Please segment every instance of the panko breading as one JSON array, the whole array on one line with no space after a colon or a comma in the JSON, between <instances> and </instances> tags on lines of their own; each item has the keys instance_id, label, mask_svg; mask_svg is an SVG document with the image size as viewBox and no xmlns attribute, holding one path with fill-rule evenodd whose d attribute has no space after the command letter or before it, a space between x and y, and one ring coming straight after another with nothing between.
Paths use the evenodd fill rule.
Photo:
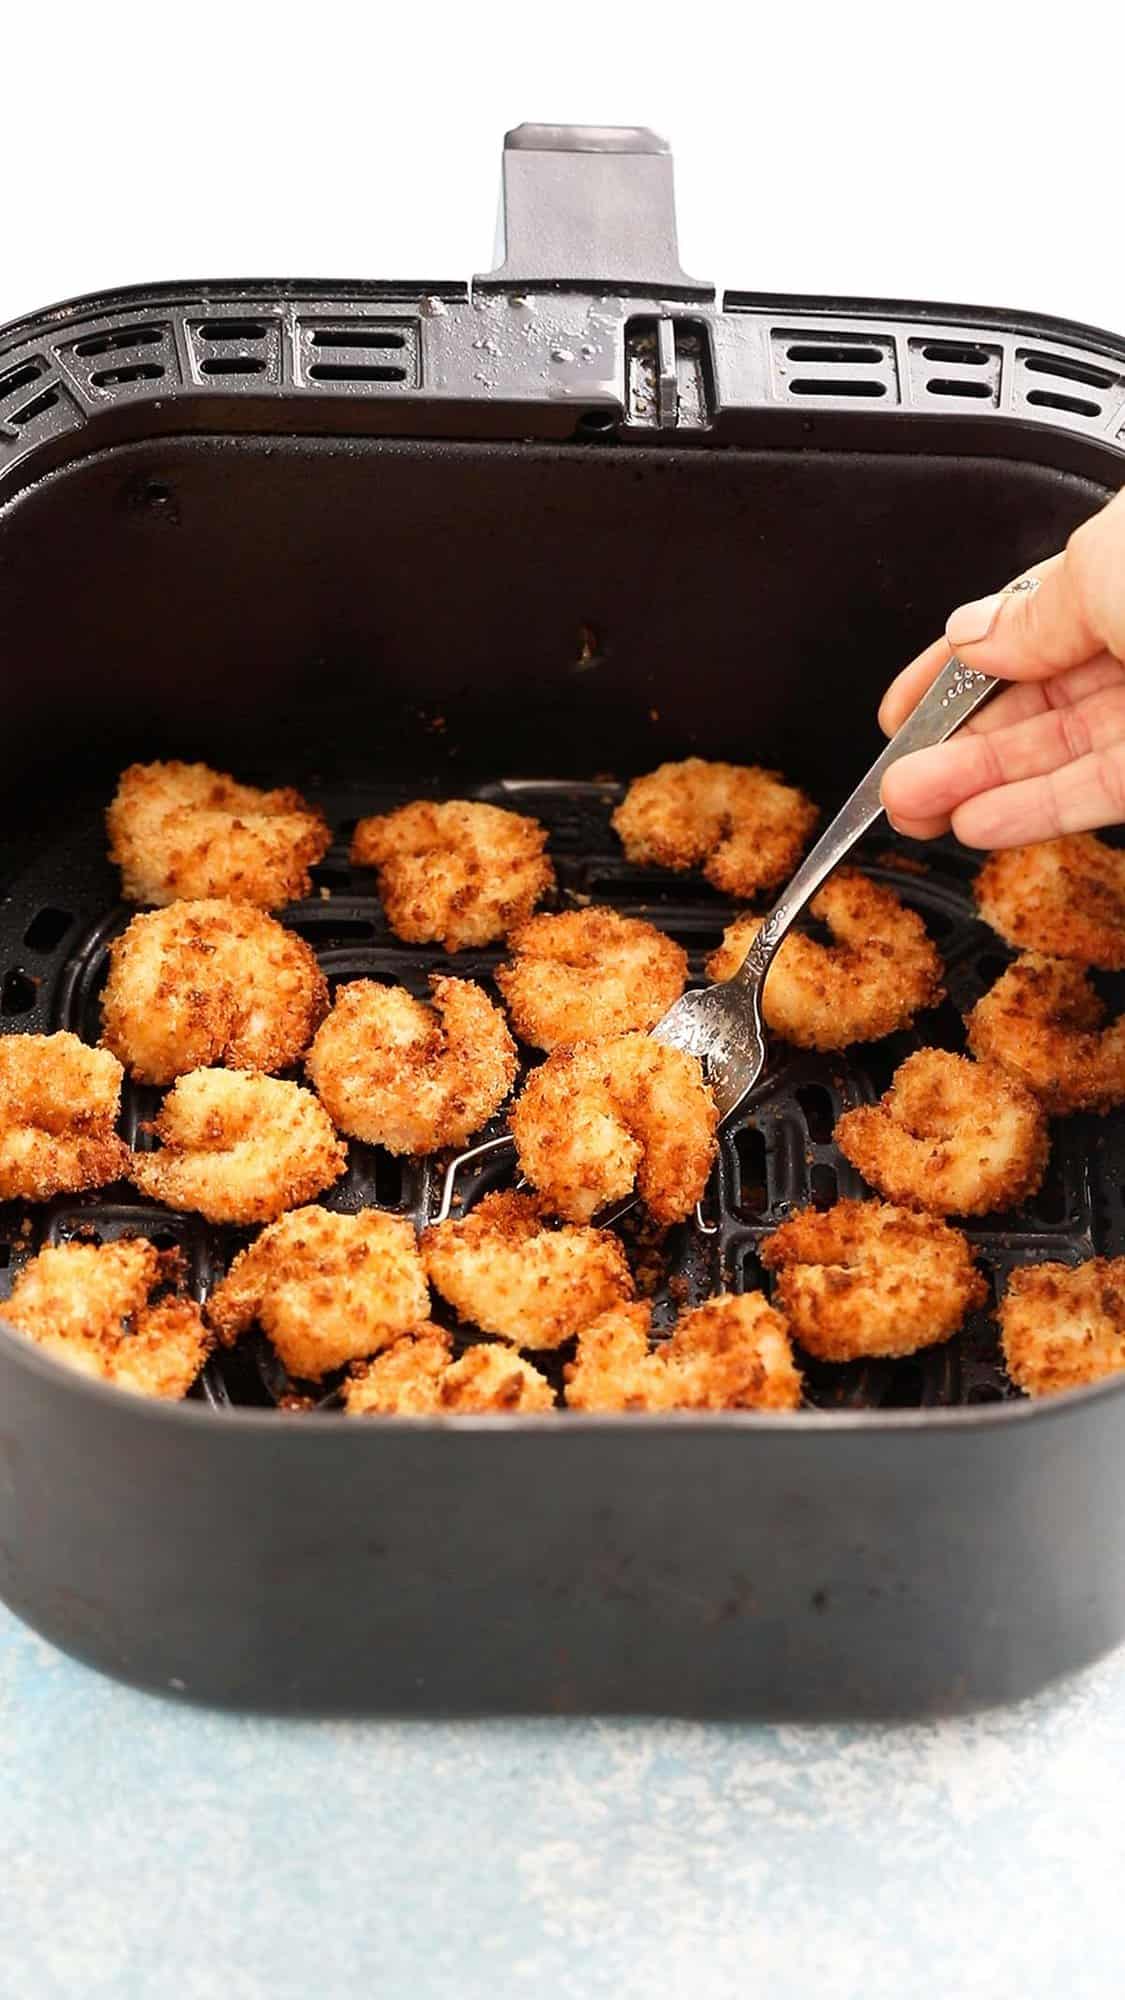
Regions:
<instances>
[{"instance_id":1,"label":"panko breading","mask_svg":"<svg viewBox=\"0 0 1125 2000\"><path fill-rule=\"evenodd\" d=\"M921 918L888 889L855 871L841 870L828 881L811 905L811 915L826 923L834 940L829 946L796 932L783 941L767 975L762 998L765 1024L789 1042L804 1048L832 1050L879 1038L909 1026L919 1011L937 1004L943 996L941 960ZM763 920L746 914L736 919L706 966L711 980L727 980L738 970Z\"/></svg>"},{"instance_id":2,"label":"panko breading","mask_svg":"<svg viewBox=\"0 0 1125 2000\"><path fill-rule=\"evenodd\" d=\"M308 1202L338 1179L347 1166L347 1152L313 1093L291 1082L243 1071L208 1068L194 1071L176 1080L151 1128L162 1142L161 1151L133 1153L129 1177L143 1193L174 1208L199 1212L212 1222L248 1223L272 1221L285 1210Z\"/></svg>"},{"instance_id":3,"label":"panko breading","mask_svg":"<svg viewBox=\"0 0 1125 2000\"><path fill-rule=\"evenodd\" d=\"M379 892L391 929L402 939L410 943L439 942L450 952L495 941L526 920L554 882L553 866L544 851L548 833L536 819L482 802L457 800L443 802L417 801L387 814L360 820L351 845L353 862L377 868Z\"/></svg>"},{"instance_id":4,"label":"panko breading","mask_svg":"<svg viewBox=\"0 0 1125 2000\"><path fill-rule=\"evenodd\" d=\"M1106 1009L1082 967L1075 962L1027 953L1010 966L966 1018L969 1045L977 1056L996 1062L1038 1097L1048 1111L1059 1114L1083 1110L1103 1113L1125 1100L1125 1014L1105 1026Z\"/></svg>"},{"instance_id":5,"label":"panko breading","mask_svg":"<svg viewBox=\"0 0 1125 2000\"><path fill-rule=\"evenodd\" d=\"M556 1050L530 1076L512 1110L510 1122L522 1172L553 1212L572 1222L585 1223L601 1208L628 1195L634 1187L656 1221L669 1224L687 1217L703 1193L715 1155L716 1108L697 1059L638 1033L603 1042Z\"/></svg>"},{"instance_id":6,"label":"panko breading","mask_svg":"<svg viewBox=\"0 0 1125 2000\"><path fill-rule=\"evenodd\" d=\"M318 1031L307 1060L308 1075L339 1130L398 1154L424 1154L462 1144L496 1112L516 1081L517 1053L503 1016L481 987L469 981L434 975L430 981L434 1003L429 1006L402 989L363 979L339 988L331 1013Z\"/></svg>"},{"instance_id":7,"label":"panko breading","mask_svg":"<svg viewBox=\"0 0 1125 2000\"><path fill-rule=\"evenodd\" d=\"M692 758L665 764L633 782L611 818L630 861L682 871L701 865L706 879L724 893L747 898L783 883L794 870L820 814L807 796L769 770Z\"/></svg>"},{"instance_id":8,"label":"panko breading","mask_svg":"<svg viewBox=\"0 0 1125 2000\"><path fill-rule=\"evenodd\" d=\"M328 987L310 945L259 909L224 898L182 902L136 916L110 949L110 972L102 1000L103 1042L142 1083L163 1084L190 1070L217 1064L272 1073L298 1061L328 1009Z\"/></svg>"},{"instance_id":9,"label":"panko breading","mask_svg":"<svg viewBox=\"0 0 1125 2000\"><path fill-rule=\"evenodd\" d=\"M565 1367L567 1406L594 1412L757 1409L786 1410L798 1407L803 1391L784 1320L760 1292L718 1296L682 1316L671 1339L650 1347L651 1305L647 1302L614 1306L580 1334L575 1361Z\"/></svg>"},{"instance_id":10,"label":"panko breading","mask_svg":"<svg viewBox=\"0 0 1125 2000\"><path fill-rule=\"evenodd\" d=\"M288 1213L265 1229L251 1246L239 1254L207 1302L206 1317L227 1346L254 1323L260 1325L291 1375L311 1379L378 1351L429 1317L429 1289L411 1221L369 1209L353 1216L310 1206Z\"/></svg>"},{"instance_id":11,"label":"panko breading","mask_svg":"<svg viewBox=\"0 0 1125 2000\"><path fill-rule=\"evenodd\" d=\"M127 1170L130 1154L114 1130L120 1103L123 1070L113 1054L89 1047L65 1030L51 1035L19 1034L0 1037L0 1199L44 1201L58 1194L98 1187L121 1176Z\"/></svg>"},{"instance_id":12,"label":"panko breading","mask_svg":"<svg viewBox=\"0 0 1125 2000\"><path fill-rule=\"evenodd\" d=\"M1013 1270L998 1312L1006 1367L1011 1380L1033 1398L1091 1384L1125 1369L1125 1259L1094 1258L1076 1267L1051 1262Z\"/></svg>"},{"instance_id":13,"label":"panko breading","mask_svg":"<svg viewBox=\"0 0 1125 2000\"><path fill-rule=\"evenodd\" d=\"M1049 1159L1046 1117L1037 1099L995 1063L981 1062L938 1049L922 1049L909 1056L899 1067L879 1104L847 1110L837 1122L833 1137L843 1153L873 1187L893 1202L946 1215L977 1215L1011 1209L1038 1191Z\"/></svg>"},{"instance_id":14,"label":"panko breading","mask_svg":"<svg viewBox=\"0 0 1125 2000\"><path fill-rule=\"evenodd\" d=\"M540 1202L524 1193L503 1192L486 1195L464 1219L443 1222L425 1233L420 1244L429 1280L461 1318L522 1348L541 1349L557 1347L617 1301L633 1298L633 1281L621 1243L609 1231L569 1226L552 1229L543 1219Z\"/></svg>"},{"instance_id":15,"label":"panko breading","mask_svg":"<svg viewBox=\"0 0 1125 2000\"><path fill-rule=\"evenodd\" d=\"M795 1214L764 1241L760 1253L765 1266L777 1273L776 1299L796 1338L808 1352L825 1361L844 1362L862 1357L903 1356L943 1341L958 1331L968 1310L986 1303L987 1285L974 1266L970 1246L962 1233L939 1219L880 1203L843 1200L823 1213L810 1208Z\"/></svg>"},{"instance_id":16,"label":"panko breading","mask_svg":"<svg viewBox=\"0 0 1125 2000\"><path fill-rule=\"evenodd\" d=\"M183 1283L183 1258L178 1250L160 1251L144 1239L124 1239L101 1245L72 1242L42 1249L18 1275L10 1298L0 1309L1 1316L46 1351L73 1368L137 1393L171 1399L184 1398L202 1368L211 1345L198 1304L180 1295L153 1296Z\"/></svg>"},{"instance_id":17,"label":"panko breading","mask_svg":"<svg viewBox=\"0 0 1125 2000\"><path fill-rule=\"evenodd\" d=\"M1125 970L1125 852L1111 847L1092 833L1078 833L990 854L975 882L975 894L981 916L1001 937L1017 948L1077 961L1105 970Z\"/></svg>"},{"instance_id":18,"label":"panko breading","mask_svg":"<svg viewBox=\"0 0 1125 2000\"><path fill-rule=\"evenodd\" d=\"M345 1410L350 1414L424 1415L503 1413L549 1410L554 1407L554 1394L549 1383L533 1366L506 1347L482 1344L470 1347L454 1361L451 1338L437 1327L422 1326L371 1361L357 1365L342 1389Z\"/></svg>"},{"instance_id":19,"label":"panko breading","mask_svg":"<svg viewBox=\"0 0 1125 2000\"><path fill-rule=\"evenodd\" d=\"M688 955L679 945L644 920L623 916L610 908L591 907L534 917L510 938L514 959L494 974L517 1034L524 1043L549 1051L564 1044L602 1040L625 1032L650 1030L681 995L688 978Z\"/></svg>"},{"instance_id":20,"label":"panko breading","mask_svg":"<svg viewBox=\"0 0 1125 2000\"><path fill-rule=\"evenodd\" d=\"M272 909L310 893L309 867L321 859L332 839L325 817L291 788L262 791L202 765L172 761L130 766L122 775L108 813L109 857L122 870L122 889L127 901L164 905L186 898L222 898Z\"/></svg>"}]
</instances>

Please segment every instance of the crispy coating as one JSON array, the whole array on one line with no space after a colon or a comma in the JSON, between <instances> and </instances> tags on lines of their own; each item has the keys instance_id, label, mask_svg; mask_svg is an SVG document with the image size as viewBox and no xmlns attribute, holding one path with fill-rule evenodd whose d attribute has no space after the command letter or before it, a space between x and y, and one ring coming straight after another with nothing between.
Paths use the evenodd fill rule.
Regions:
<instances>
[{"instance_id":1,"label":"crispy coating","mask_svg":"<svg viewBox=\"0 0 1125 2000\"><path fill-rule=\"evenodd\" d=\"M974 889L981 916L1001 937L1017 948L1069 959L1106 970L1125 970L1125 852L1111 847L1092 833L1076 833L1034 844L991 853L977 878Z\"/></svg>"},{"instance_id":2,"label":"crispy coating","mask_svg":"<svg viewBox=\"0 0 1125 2000\"><path fill-rule=\"evenodd\" d=\"M309 867L320 860L330 843L330 830L323 816L291 788L262 791L202 765L173 761L131 766L122 775L107 814L110 859L121 868L123 895L131 901L165 906L182 898L222 898L272 909L310 893Z\"/></svg>"},{"instance_id":3,"label":"crispy coating","mask_svg":"<svg viewBox=\"0 0 1125 2000\"><path fill-rule=\"evenodd\" d=\"M846 1157L873 1187L892 1201L938 1214L976 1215L1013 1209L1039 1189L1048 1161L1046 1117L1037 1099L994 1062L977 1062L943 1050L923 1048L902 1062L879 1104L846 1111L837 1122L834 1137Z\"/></svg>"},{"instance_id":4,"label":"crispy coating","mask_svg":"<svg viewBox=\"0 0 1125 2000\"><path fill-rule=\"evenodd\" d=\"M333 1130L328 1115L312 1094L294 1083L249 1072L209 1068L192 1071L175 1082L151 1128L163 1144L160 1151L134 1153L130 1171L133 1182L143 1193L174 1208L197 1211L213 1222L247 1223L272 1221L285 1210L309 1201L339 1178L347 1164L346 1149Z\"/></svg>"},{"instance_id":5,"label":"crispy coating","mask_svg":"<svg viewBox=\"0 0 1125 2000\"><path fill-rule=\"evenodd\" d=\"M841 1049L853 1043L874 1040L909 1026L919 1011L937 1004L943 996L941 961L920 917L902 903L893 891L852 870L838 871L811 904L811 914L826 923L834 941L828 945L801 934L791 934L781 945L765 981L762 1004L766 1025L797 1046L822 1050ZM743 914L726 930L723 943L707 962L707 973L714 980L727 980L738 970L763 920Z\"/></svg>"},{"instance_id":6,"label":"crispy coating","mask_svg":"<svg viewBox=\"0 0 1125 2000\"><path fill-rule=\"evenodd\" d=\"M352 861L377 868L380 896L392 931L409 943L438 941L450 952L495 941L526 920L554 882L553 866L544 851L548 833L536 819L482 802L457 800L443 802L417 801L388 814L360 820L352 844Z\"/></svg>"},{"instance_id":7,"label":"crispy coating","mask_svg":"<svg viewBox=\"0 0 1125 2000\"><path fill-rule=\"evenodd\" d=\"M370 1356L428 1317L429 1292L411 1221L372 1210L349 1216L310 1206L285 1214L238 1255L206 1304L207 1318L227 1346L256 1322L260 1325L291 1375L312 1380L343 1364Z\"/></svg>"},{"instance_id":8,"label":"crispy coating","mask_svg":"<svg viewBox=\"0 0 1125 2000\"><path fill-rule=\"evenodd\" d=\"M516 1050L503 1016L481 987L469 981L434 975L430 982L434 1003L428 1006L404 990L369 980L354 981L338 990L332 1011L316 1035L307 1062L308 1075L339 1130L398 1154L424 1154L464 1143L498 1108L514 1084L517 1068Z\"/></svg>"},{"instance_id":9,"label":"crispy coating","mask_svg":"<svg viewBox=\"0 0 1125 2000\"><path fill-rule=\"evenodd\" d=\"M609 1231L569 1226L551 1228L543 1219L541 1204L533 1197L512 1191L487 1194L464 1219L447 1221L427 1231L421 1241L428 1278L461 1318L524 1349L555 1348L616 1302L634 1297L633 1281L622 1245Z\"/></svg>"},{"instance_id":10,"label":"crispy coating","mask_svg":"<svg viewBox=\"0 0 1125 2000\"><path fill-rule=\"evenodd\" d=\"M71 1367L140 1394L172 1399L185 1397L206 1359L211 1345L198 1304L178 1294L184 1276L181 1252L157 1250L151 1243L135 1237L101 1245L73 1242L44 1248L20 1271L2 1316L43 1349Z\"/></svg>"},{"instance_id":11,"label":"crispy coating","mask_svg":"<svg viewBox=\"0 0 1125 2000\"><path fill-rule=\"evenodd\" d=\"M58 1194L99 1187L126 1172L130 1153L114 1131L120 1100L122 1069L113 1054L89 1047L65 1030L51 1035L11 1035L0 1038L0 1199L46 1200Z\"/></svg>"},{"instance_id":12,"label":"crispy coating","mask_svg":"<svg viewBox=\"0 0 1125 2000\"><path fill-rule=\"evenodd\" d=\"M631 861L683 871L701 865L708 881L725 893L748 898L780 884L793 872L819 815L811 800L774 773L756 766L742 766L694 758L665 764L632 782L611 820Z\"/></svg>"},{"instance_id":13,"label":"crispy coating","mask_svg":"<svg viewBox=\"0 0 1125 2000\"><path fill-rule=\"evenodd\" d=\"M1034 1398L1093 1383L1125 1369L1125 1259L1094 1258L1076 1267L1051 1262L1013 1270L999 1308L1002 1343L1008 1373L1014 1383Z\"/></svg>"},{"instance_id":14,"label":"crispy coating","mask_svg":"<svg viewBox=\"0 0 1125 2000\"><path fill-rule=\"evenodd\" d=\"M1048 1111L1058 1114L1084 1110L1104 1113L1125 1100L1125 1014L1105 1026L1106 1010L1082 967L1073 961L1026 954L1011 965L967 1017L968 1041L976 1056L996 1062L1038 1097Z\"/></svg>"},{"instance_id":15,"label":"crispy coating","mask_svg":"<svg viewBox=\"0 0 1125 2000\"><path fill-rule=\"evenodd\" d=\"M103 1042L142 1083L163 1084L192 1069L217 1064L272 1073L298 1061L328 1009L328 989L311 946L262 911L225 898L181 902L136 916L111 947L109 976L102 1000Z\"/></svg>"},{"instance_id":16,"label":"crispy coating","mask_svg":"<svg viewBox=\"0 0 1125 2000\"><path fill-rule=\"evenodd\" d=\"M962 1233L941 1220L881 1203L844 1200L823 1213L810 1208L794 1215L765 1240L760 1253L765 1266L777 1273L776 1299L797 1339L814 1357L840 1363L866 1356L903 1356L947 1339L958 1330L968 1310L986 1303L987 1285L974 1266L971 1249Z\"/></svg>"},{"instance_id":17,"label":"crispy coating","mask_svg":"<svg viewBox=\"0 0 1125 2000\"><path fill-rule=\"evenodd\" d=\"M753 1409L788 1410L800 1405L802 1386L784 1320L759 1292L718 1296L682 1316L671 1339L650 1347L651 1304L616 1304L580 1334L575 1361L566 1366L566 1403L572 1408L596 1412Z\"/></svg>"},{"instance_id":18,"label":"crispy coating","mask_svg":"<svg viewBox=\"0 0 1125 2000\"><path fill-rule=\"evenodd\" d=\"M623 916L611 908L593 907L539 915L520 928L510 940L514 957L494 974L518 1036L524 1043L549 1051L564 1044L601 1040L624 1032L649 1030L682 994L688 977L687 952L647 921Z\"/></svg>"},{"instance_id":19,"label":"crispy coating","mask_svg":"<svg viewBox=\"0 0 1125 2000\"><path fill-rule=\"evenodd\" d=\"M639 1033L554 1052L531 1075L512 1110L510 1123L522 1171L553 1212L572 1222L585 1223L601 1208L628 1195L634 1187L656 1221L670 1223L686 1218L704 1191L715 1153L716 1109L697 1059Z\"/></svg>"},{"instance_id":20,"label":"crispy coating","mask_svg":"<svg viewBox=\"0 0 1125 2000\"><path fill-rule=\"evenodd\" d=\"M358 1365L343 1386L343 1402L348 1414L413 1415L476 1414L548 1410L555 1405L550 1383L530 1364L507 1348L487 1343L470 1347L454 1361L451 1338L441 1329L425 1324L372 1360Z\"/></svg>"}]
</instances>

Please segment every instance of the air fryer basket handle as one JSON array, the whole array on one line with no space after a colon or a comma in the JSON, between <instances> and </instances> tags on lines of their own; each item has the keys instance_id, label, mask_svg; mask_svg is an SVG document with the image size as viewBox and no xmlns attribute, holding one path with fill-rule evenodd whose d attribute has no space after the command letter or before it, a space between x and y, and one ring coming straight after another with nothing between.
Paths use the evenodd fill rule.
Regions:
<instances>
[{"instance_id":1,"label":"air fryer basket handle","mask_svg":"<svg viewBox=\"0 0 1125 2000\"><path fill-rule=\"evenodd\" d=\"M476 279L477 285L518 288L603 286L683 297L711 298L714 288L690 278L680 269L676 233L672 156L667 142L645 128L523 125L505 134L497 269Z\"/></svg>"}]
</instances>

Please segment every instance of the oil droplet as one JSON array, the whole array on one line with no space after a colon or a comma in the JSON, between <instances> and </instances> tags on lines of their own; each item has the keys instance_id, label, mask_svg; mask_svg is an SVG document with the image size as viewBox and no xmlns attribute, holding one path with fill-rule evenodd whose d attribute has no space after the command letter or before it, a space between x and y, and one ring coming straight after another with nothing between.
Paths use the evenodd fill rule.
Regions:
<instances>
[{"instance_id":1,"label":"oil droplet","mask_svg":"<svg viewBox=\"0 0 1125 2000\"><path fill-rule=\"evenodd\" d=\"M423 297L419 304L419 311L423 316L436 318L447 315L447 306L440 298L431 295Z\"/></svg>"},{"instance_id":2,"label":"oil droplet","mask_svg":"<svg viewBox=\"0 0 1125 2000\"><path fill-rule=\"evenodd\" d=\"M551 349L551 361L558 363L569 363L574 361L575 357L572 350L564 346L560 346Z\"/></svg>"}]
</instances>

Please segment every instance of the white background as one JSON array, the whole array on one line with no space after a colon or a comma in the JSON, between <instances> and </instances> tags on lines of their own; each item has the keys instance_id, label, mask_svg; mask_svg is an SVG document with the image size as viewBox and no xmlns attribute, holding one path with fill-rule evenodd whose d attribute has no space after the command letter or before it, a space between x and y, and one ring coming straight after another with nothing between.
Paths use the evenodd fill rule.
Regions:
<instances>
[{"instance_id":1,"label":"white background","mask_svg":"<svg viewBox=\"0 0 1125 2000\"><path fill-rule=\"evenodd\" d=\"M187 9L123 0L71 10L28 3L0 10L0 321L82 291L155 278L277 275L459 278L490 265L502 132L522 120L651 124L671 138L677 156L682 263L695 275L750 289L844 292L1035 307L1125 332L1125 13L1120 0L1052 0L1051 6L871 0L749 5L617 1L383 0L367 7L206 4Z\"/></svg>"}]
</instances>

